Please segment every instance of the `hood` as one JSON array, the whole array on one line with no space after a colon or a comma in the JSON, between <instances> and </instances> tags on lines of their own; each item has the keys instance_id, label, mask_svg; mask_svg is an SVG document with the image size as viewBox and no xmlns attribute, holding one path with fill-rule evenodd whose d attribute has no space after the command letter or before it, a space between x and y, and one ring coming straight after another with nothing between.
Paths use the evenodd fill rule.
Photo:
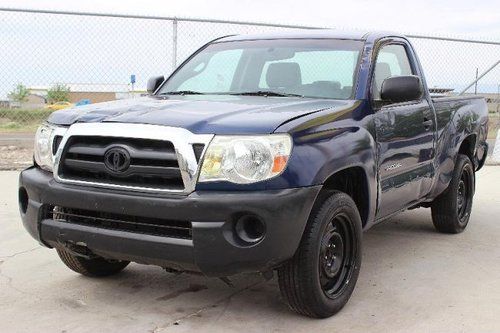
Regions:
<instances>
[{"instance_id":1,"label":"hood","mask_svg":"<svg viewBox=\"0 0 500 333\"><path fill-rule=\"evenodd\" d=\"M351 106L354 101L345 101L322 99L247 96L197 95L179 96L158 97L152 96L87 105L62 110L52 113L48 120L49 122L60 125L69 125L79 122L104 122L137 123L181 127L197 134L256 134L271 133L282 124L307 114L331 108L342 110Z\"/></svg>"}]
</instances>

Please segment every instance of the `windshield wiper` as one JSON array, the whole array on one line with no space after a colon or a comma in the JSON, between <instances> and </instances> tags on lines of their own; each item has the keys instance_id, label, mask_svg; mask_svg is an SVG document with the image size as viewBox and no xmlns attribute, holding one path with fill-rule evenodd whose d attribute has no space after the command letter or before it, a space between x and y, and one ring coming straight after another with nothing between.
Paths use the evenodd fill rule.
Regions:
<instances>
[{"instance_id":1,"label":"windshield wiper","mask_svg":"<svg viewBox=\"0 0 500 333\"><path fill-rule=\"evenodd\" d=\"M180 91L175 91L163 92L158 95L203 95L206 93L194 91L188 90L182 90Z\"/></svg>"},{"instance_id":2,"label":"windshield wiper","mask_svg":"<svg viewBox=\"0 0 500 333\"><path fill-rule=\"evenodd\" d=\"M205 95L209 94L218 95L223 95L225 94L230 95L253 96L276 97L299 97L303 98L303 95L287 93L283 93L271 91L263 91L265 90L257 91L240 92L232 93L205 93L196 91L188 90L183 90L179 91L175 91L163 92L157 95Z\"/></svg>"},{"instance_id":3,"label":"windshield wiper","mask_svg":"<svg viewBox=\"0 0 500 333\"><path fill-rule=\"evenodd\" d=\"M230 93L230 95L252 96L276 97L299 97L303 98L304 96L303 95L287 93L282 93L271 91L266 91L262 90L260 91L254 91L244 92Z\"/></svg>"}]
</instances>

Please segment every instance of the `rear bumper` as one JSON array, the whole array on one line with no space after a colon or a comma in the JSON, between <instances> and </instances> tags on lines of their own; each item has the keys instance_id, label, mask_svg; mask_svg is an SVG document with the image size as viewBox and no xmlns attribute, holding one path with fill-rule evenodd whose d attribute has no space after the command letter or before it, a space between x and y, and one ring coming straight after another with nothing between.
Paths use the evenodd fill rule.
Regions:
<instances>
[{"instance_id":1,"label":"rear bumper","mask_svg":"<svg viewBox=\"0 0 500 333\"><path fill-rule=\"evenodd\" d=\"M20 192L26 190L28 204L20 209L24 226L33 237L46 246L59 247L69 244L84 244L91 252L105 257L192 271L198 271L210 276L226 276L241 272L260 271L271 269L292 256L298 246L309 215L320 187L313 187L266 191L231 192L199 191L184 197L158 196L60 184L55 181L51 174L34 167L22 172L20 176ZM56 206L118 214L153 218L166 217L170 219L190 221L192 226L191 240L102 228L80 224L60 222L51 218L47 213L48 206ZM264 238L258 243L251 246L244 246L233 241L235 220L242 214L251 214L264 221L266 230Z\"/></svg>"}]
</instances>

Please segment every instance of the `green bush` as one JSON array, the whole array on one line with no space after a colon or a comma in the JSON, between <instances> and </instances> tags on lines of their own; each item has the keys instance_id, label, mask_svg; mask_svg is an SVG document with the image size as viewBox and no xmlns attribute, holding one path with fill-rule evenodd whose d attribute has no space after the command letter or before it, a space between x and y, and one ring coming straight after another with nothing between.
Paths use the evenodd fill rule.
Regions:
<instances>
[{"instance_id":1,"label":"green bush","mask_svg":"<svg viewBox=\"0 0 500 333\"><path fill-rule=\"evenodd\" d=\"M58 102L67 101L69 100L69 96L70 88L63 84L56 84L47 91L47 101L50 103L54 103Z\"/></svg>"},{"instance_id":2,"label":"green bush","mask_svg":"<svg viewBox=\"0 0 500 333\"><path fill-rule=\"evenodd\" d=\"M0 123L5 124L1 127L7 126L5 125L12 122L17 123L21 126L32 125L38 124L42 122L47 119L49 115L53 112L52 110L40 109L31 110L29 109L0 109Z\"/></svg>"},{"instance_id":3,"label":"green bush","mask_svg":"<svg viewBox=\"0 0 500 333\"><path fill-rule=\"evenodd\" d=\"M22 125L17 122L8 122L4 124L1 124L0 127L2 129L7 129L11 130L18 129L22 128Z\"/></svg>"}]
</instances>

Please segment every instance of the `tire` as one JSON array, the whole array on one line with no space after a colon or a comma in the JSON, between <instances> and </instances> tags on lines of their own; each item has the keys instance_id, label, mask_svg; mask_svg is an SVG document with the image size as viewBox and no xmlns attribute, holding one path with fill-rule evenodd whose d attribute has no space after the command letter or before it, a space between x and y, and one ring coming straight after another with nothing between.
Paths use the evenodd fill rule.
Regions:
<instances>
[{"instance_id":1,"label":"tire","mask_svg":"<svg viewBox=\"0 0 500 333\"><path fill-rule=\"evenodd\" d=\"M354 289L360 270L362 251L362 225L360 216L354 201L346 194L335 190L327 193L312 212L304 232L300 245L293 258L288 261L278 268L278 280L281 293L291 309L296 312L303 315L316 318L324 318L332 316L342 309L349 299Z\"/></svg>"},{"instance_id":2,"label":"tire","mask_svg":"<svg viewBox=\"0 0 500 333\"><path fill-rule=\"evenodd\" d=\"M454 234L464 231L469 221L475 188L475 177L473 165L469 158L465 155L459 154L456 161L452 179L447 189L434 200L431 206L433 224L439 232Z\"/></svg>"},{"instance_id":3,"label":"tire","mask_svg":"<svg viewBox=\"0 0 500 333\"><path fill-rule=\"evenodd\" d=\"M72 270L85 276L92 277L103 277L113 275L118 273L122 271L129 263L128 261L110 261L100 257L96 258L88 259L78 256L74 255L67 251L62 249L56 249L59 256L62 261L66 266Z\"/></svg>"}]
</instances>

